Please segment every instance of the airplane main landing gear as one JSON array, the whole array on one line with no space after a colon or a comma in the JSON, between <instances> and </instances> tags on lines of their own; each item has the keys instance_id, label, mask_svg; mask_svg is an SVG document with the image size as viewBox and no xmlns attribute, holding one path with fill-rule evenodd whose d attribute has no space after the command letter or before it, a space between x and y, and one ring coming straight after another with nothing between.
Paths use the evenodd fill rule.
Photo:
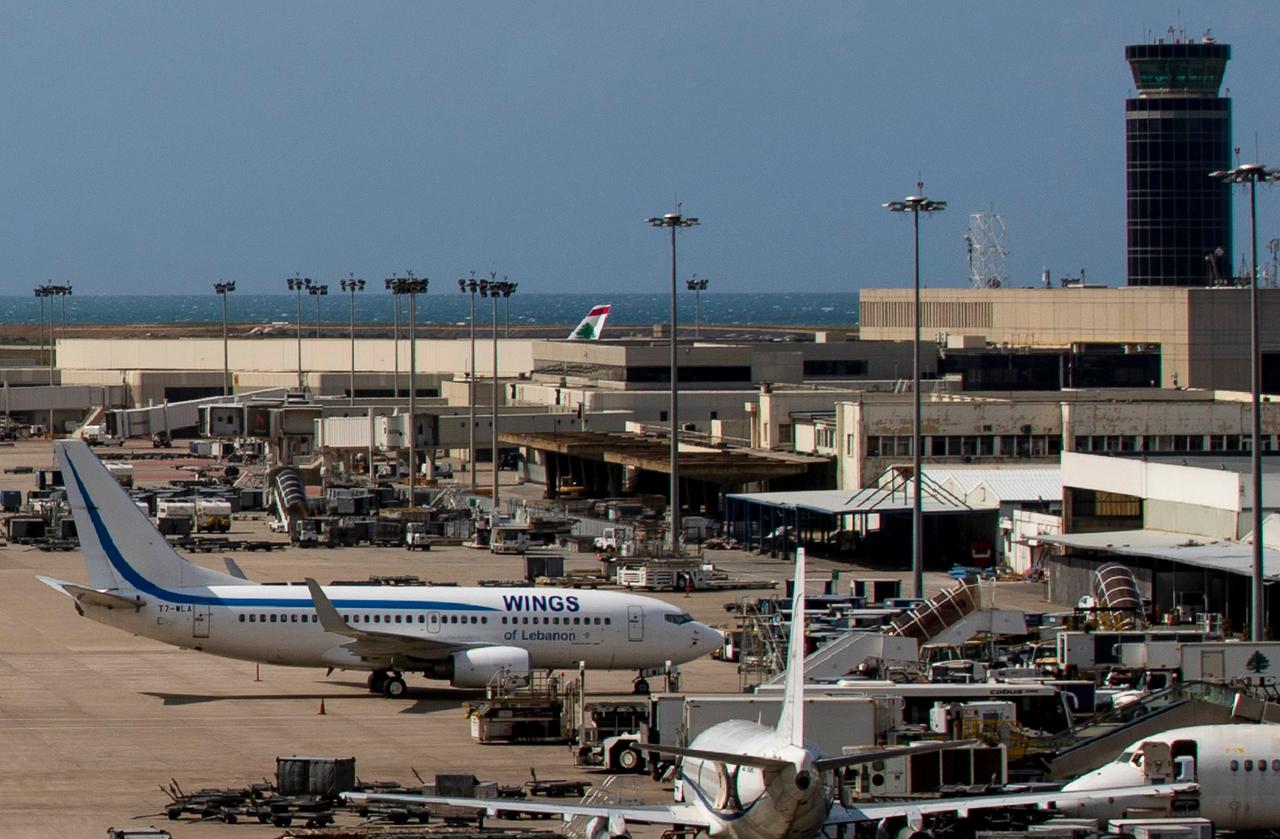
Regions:
<instances>
[{"instance_id":1,"label":"airplane main landing gear","mask_svg":"<svg viewBox=\"0 0 1280 839\"><path fill-rule=\"evenodd\" d=\"M398 698L403 696L407 690L406 683L398 672L387 670L375 670L370 675L367 683L370 693L381 694L389 698Z\"/></svg>"},{"instance_id":2,"label":"airplane main landing gear","mask_svg":"<svg viewBox=\"0 0 1280 839\"><path fill-rule=\"evenodd\" d=\"M407 690L406 683L400 675L396 674L387 678L383 687L383 695L388 698L399 698L404 696Z\"/></svg>"}]
</instances>

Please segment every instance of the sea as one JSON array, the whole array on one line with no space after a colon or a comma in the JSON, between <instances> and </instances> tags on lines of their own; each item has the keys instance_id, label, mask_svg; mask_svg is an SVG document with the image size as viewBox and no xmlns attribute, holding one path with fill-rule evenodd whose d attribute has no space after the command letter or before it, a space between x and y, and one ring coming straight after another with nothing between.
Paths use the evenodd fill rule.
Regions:
<instances>
[{"instance_id":1,"label":"sea","mask_svg":"<svg viewBox=\"0 0 1280 839\"><path fill-rule=\"evenodd\" d=\"M222 323L222 300L212 291L205 295L122 295L114 296L74 295L46 299L34 297L0 296L0 323L48 323L50 302L56 323L79 324L201 324ZM707 292L700 294L701 322L720 325L850 327L857 323L858 301L856 292L830 293L727 293ZM511 325L576 324L593 305L611 303L610 323L631 325L667 323L671 298L668 294L517 294L498 302L498 323L506 321L508 304ZM233 323L293 323L299 318L299 302L294 294L231 294L228 298L228 320ZM417 317L420 324L465 324L469 318L470 295L454 292L418 296ZM320 322L338 324L350 322L351 295L340 292L321 297L301 296L300 316L303 324L316 323L318 300ZM395 319L393 296L382 290L355 294L356 320L361 323L391 324ZM683 325L695 322L696 304L694 293L682 293L678 299L678 318ZM491 322L492 301L476 296L476 318L478 326ZM402 298L402 322L407 322L408 300Z\"/></svg>"}]
</instances>

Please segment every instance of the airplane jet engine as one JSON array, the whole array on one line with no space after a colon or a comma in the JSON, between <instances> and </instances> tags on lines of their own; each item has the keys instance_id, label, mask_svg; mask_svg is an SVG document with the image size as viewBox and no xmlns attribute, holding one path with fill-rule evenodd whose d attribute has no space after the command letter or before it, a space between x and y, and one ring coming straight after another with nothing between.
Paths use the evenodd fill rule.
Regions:
<instances>
[{"instance_id":1,"label":"airplane jet engine","mask_svg":"<svg viewBox=\"0 0 1280 839\"><path fill-rule=\"evenodd\" d=\"M495 646L462 650L433 665L425 674L430 678L448 680L454 687L471 688L484 688L500 672L526 672L530 670L529 652L522 648L506 646Z\"/></svg>"}]
</instances>

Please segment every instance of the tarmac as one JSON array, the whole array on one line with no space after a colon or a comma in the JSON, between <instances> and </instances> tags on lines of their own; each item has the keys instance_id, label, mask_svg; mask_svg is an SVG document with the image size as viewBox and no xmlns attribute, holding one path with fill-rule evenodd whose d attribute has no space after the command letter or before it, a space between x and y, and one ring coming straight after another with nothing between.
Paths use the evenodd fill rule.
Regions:
<instances>
[{"instance_id":1,"label":"tarmac","mask_svg":"<svg viewBox=\"0 0 1280 839\"><path fill-rule=\"evenodd\" d=\"M462 705L483 695L412 675L406 698L392 700L368 694L363 673L261 665L179 650L125 634L78 616L70 599L35 580L36 573L82 582L88 577L79 551L49 552L13 543L0 549L0 837L105 837L108 827L157 825L180 837L280 837L283 829L255 824L165 820L163 786L175 779L188 792L203 787L238 787L273 778L277 755L355 756L360 779L412 783L414 768L428 780L434 773L462 772L509 785L529 781L532 766L541 778L584 778L599 786L606 774L573 768L571 751L565 746L475 744ZM400 548L359 547L239 553L234 557L249 577L257 581L363 579L371 575L414 575L438 583L472 584L485 579L519 579L524 560L455 546L414 553ZM677 602L702 621L727 627L733 618L724 605L766 594L775 580L780 594L792 566L779 559L733 550L707 552L707 558L732 575L761 581L758 590L655 594ZM31 439L0 448L0 489L33 489L34 475L7 472L16 466L52 466L50 442ZM740 682L736 664L705 658L683 667L684 692L736 692ZM843 591L854 578L910 575L811 558L808 567L810 592L838 569ZM1002 607L1049 610L1041 583L997 583ZM590 698L630 693L632 673L587 673ZM178 461L136 466L137 484L160 482L182 473ZM645 801L670 800L670 789L646 778L631 778L623 785ZM235 519L230 538L285 538L267 531L264 519ZM566 554L566 570L599 568L592 553ZM925 587L930 594L953 583L945 573L928 573ZM220 554L193 554L193 561L222 569ZM523 822L526 827L555 830L557 822ZM660 834L636 829L636 837Z\"/></svg>"}]
</instances>

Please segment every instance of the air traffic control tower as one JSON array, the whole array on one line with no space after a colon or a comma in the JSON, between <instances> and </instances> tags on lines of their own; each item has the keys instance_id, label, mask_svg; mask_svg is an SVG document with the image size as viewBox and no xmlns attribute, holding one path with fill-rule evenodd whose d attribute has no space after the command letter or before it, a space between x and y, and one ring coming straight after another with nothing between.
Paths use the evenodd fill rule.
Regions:
<instances>
[{"instance_id":1,"label":"air traffic control tower","mask_svg":"<svg viewBox=\"0 0 1280 839\"><path fill-rule=\"evenodd\" d=\"M1125 52L1137 89L1137 97L1126 99L1127 254L1129 286L1208 286L1229 282L1232 275L1232 223L1230 186L1208 173L1231 168L1231 99L1218 95L1231 47L1208 38L1198 43L1183 40L1126 46Z\"/></svg>"}]
</instances>

